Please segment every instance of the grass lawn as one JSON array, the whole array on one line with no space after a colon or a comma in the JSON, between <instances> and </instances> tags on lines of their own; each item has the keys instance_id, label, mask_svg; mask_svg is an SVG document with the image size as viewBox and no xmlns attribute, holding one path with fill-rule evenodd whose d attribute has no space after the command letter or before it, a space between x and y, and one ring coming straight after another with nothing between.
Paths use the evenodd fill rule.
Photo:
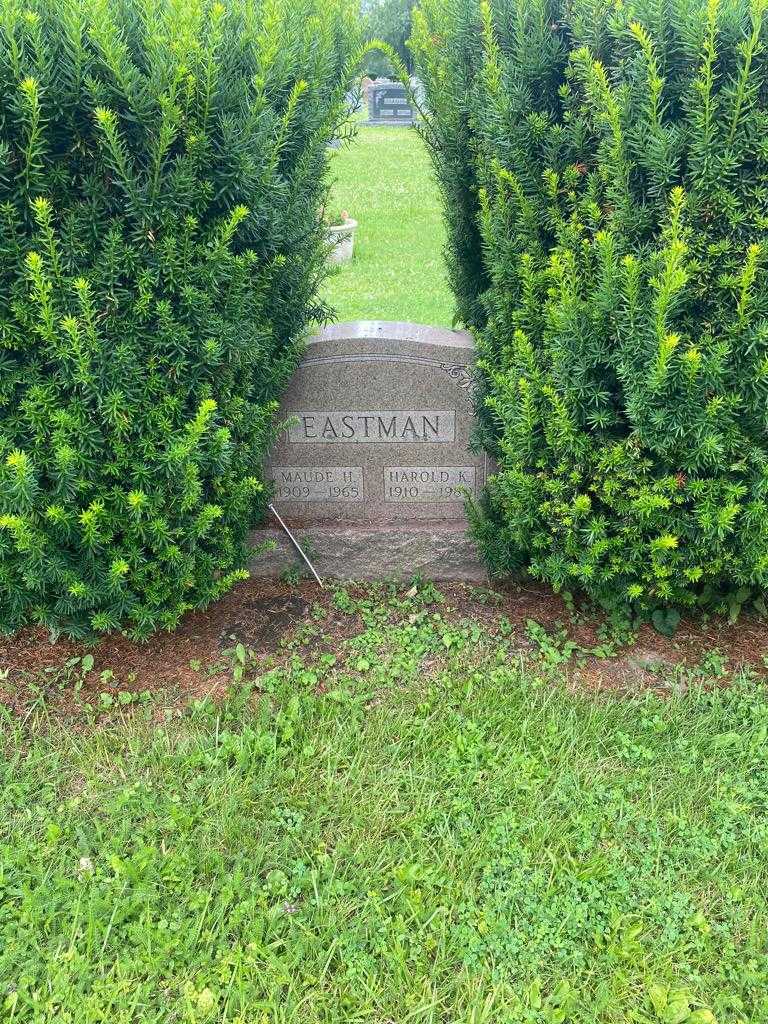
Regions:
<instances>
[{"instance_id":1,"label":"grass lawn","mask_svg":"<svg viewBox=\"0 0 768 1024\"><path fill-rule=\"evenodd\" d=\"M84 680L82 663L44 679L24 714L0 713L4 742L0 782L0 1020L11 1022L142 1024L210 1021L246 1024L597 1024L757 1024L768 1020L768 823L768 699L754 679L723 690L711 685L715 662L657 680L657 689L627 697L572 692L563 683L570 653L539 637L539 656L520 657L507 622L449 615L433 587L355 595L341 588L327 605L317 605L267 662L234 649L231 693L222 703L205 697L165 710L155 699L99 698L105 682Z\"/></svg>"},{"instance_id":2,"label":"grass lawn","mask_svg":"<svg viewBox=\"0 0 768 1024\"><path fill-rule=\"evenodd\" d=\"M454 308L443 265L444 231L440 199L427 153L416 131L403 128L371 128L360 126L355 141L333 154L332 172L336 180L331 199L331 210L347 210L359 223L354 261L336 270L326 286L325 296L337 312L338 321L361 319L403 320L437 326L451 326Z\"/></svg>"}]
</instances>

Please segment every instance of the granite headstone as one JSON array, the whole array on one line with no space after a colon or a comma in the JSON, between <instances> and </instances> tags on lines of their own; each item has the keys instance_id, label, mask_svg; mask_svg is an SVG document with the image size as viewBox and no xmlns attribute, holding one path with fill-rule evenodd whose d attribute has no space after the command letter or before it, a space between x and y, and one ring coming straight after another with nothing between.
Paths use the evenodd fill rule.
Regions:
<instances>
[{"instance_id":1,"label":"granite headstone","mask_svg":"<svg viewBox=\"0 0 768 1024\"><path fill-rule=\"evenodd\" d=\"M487 458L468 449L474 425L473 391L475 351L471 336L464 332L376 321L332 326L310 340L303 359L284 398L279 416L286 425L266 465L266 476L274 486L273 505L288 525L308 536L326 575L367 578L423 572L435 578L480 578L484 575L466 531L465 498L478 495L490 471ZM269 555L254 563L257 575L271 575ZM281 540L279 534L264 535L260 539Z\"/></svg>"},{"instance_id":2,"label":"granite headstone","mask_svg":"<svg viewBox=\"0 0 768 1024\"><path fill-rule=\"evenodd\" d=\"M416 116L408 97L405 87L401 82L375 82L368 89L369 124L378 125L392 124L399 125L411 125L415 122Z\"/></svg>"}]
</instances>

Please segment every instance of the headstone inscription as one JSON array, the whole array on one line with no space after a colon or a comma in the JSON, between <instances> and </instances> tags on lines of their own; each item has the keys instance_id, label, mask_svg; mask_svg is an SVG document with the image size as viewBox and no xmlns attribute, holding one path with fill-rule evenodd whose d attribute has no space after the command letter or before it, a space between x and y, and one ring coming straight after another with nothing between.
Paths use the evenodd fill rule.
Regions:
<instances>
[{"instance_id":1,"label":"headstone inscription","mask_svg":"<svg viewBox=\"0 0 768 1024\"><path fill-rule=\"evenodd\" d=\"M279 417L288 425L271 454L266 475L274 484L274 505L285 519L298 524L333 521L373 523L419 519L464 519L464 491L476 496L486 479L486 457L469 452L469 444L474 422L472 365L476 356L470 334L401 324L365 322L330 327L310 341L302 362L284 398Z\"/></svg>"},{"instance_id":2,"label":"headstone inscription","mask_svg":"<svg viewBox=\"0 0 768 1024\"><path fill-rule=\"evenodd\" d=\"M376 82L368 88L369 124L391 124L410 125L414 123L416 118L415 112L411 106L405 87L401 82Z\"/></svg>"},{"instance_id":3,"label":"headstone inscription","mask_svg":"<svg viewBox=\"0 0 768 1024\"><path fill-rule=\"evenodd\" d=\"M284 521L309 537L325 574L350 578L373 578L422 572L434 578L483 578L484 574L466 530L465 497L478 495L489 474L487 457L468 450L474 423L473 395L475 350L469 333L376 321L331 326L312 339L283 400L279 416L286 425L266 465L266 477L273 483L273 504ZM269 555L253 563L257 575L271 575Z\"/></svg>"}]
</instances>

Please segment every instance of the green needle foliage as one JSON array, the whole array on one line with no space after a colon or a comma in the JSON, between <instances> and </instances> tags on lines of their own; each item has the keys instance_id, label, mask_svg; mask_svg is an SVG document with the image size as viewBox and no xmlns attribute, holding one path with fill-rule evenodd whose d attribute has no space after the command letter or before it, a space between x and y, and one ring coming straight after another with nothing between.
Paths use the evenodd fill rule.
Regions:
<instances>
[{"instance_id":1,"label":"green needle foliage","mask_svg":"<svg viewBox=\"0 0 768 1024\"><path fill-rule=\"evenodd\" d=\"M31 622L76 635L122 628L137 636L174 626L185 611L212 601L245 573L247 531L264 505L261 464L274 430L275 399L296 361L303 331L326 313L315 297L324 266L323 229L317 215L326 187L326 144L344 117L344 97L357 30L346 0L8 0L0 7L0 626L9 630Z\"/></svg>"},{"instance_id":2,"label":"green needle foliage","mask_svg":"<svg viewBox=\"0 0 768 1024\"><path fill-rule=\"evenodd\" d=\"M493 567L504 572L524 567L558 588L580 587L602 602L631 601L644 608L704 602L736 609L765 590L768 579L768 245L768 66L766 0L573 0L423 0L412 43L434 116L425 130L446 200L450 267L460 318L478 334L484 367L483 441L500 466L475 523Z\"/></svg>"}]
</instances>

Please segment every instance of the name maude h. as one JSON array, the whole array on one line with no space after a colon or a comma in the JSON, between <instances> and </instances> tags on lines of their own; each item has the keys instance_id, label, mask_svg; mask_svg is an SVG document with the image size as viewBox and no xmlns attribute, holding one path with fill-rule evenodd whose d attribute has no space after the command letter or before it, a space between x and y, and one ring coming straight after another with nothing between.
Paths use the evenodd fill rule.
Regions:
<instances>
[{"instance_id":1,"label":"name maude h.","mask_svg":"<svg viewBox=\"0 0 768 1024\"><path fill-rule=\"evenodd\" d=\"M288 426L288 440L293 443L441 443L451 443L455 441L456 414L454 410L391 411L364 411L316 412L296 413L294 422Z\"/></svg>"}]
</instances>

